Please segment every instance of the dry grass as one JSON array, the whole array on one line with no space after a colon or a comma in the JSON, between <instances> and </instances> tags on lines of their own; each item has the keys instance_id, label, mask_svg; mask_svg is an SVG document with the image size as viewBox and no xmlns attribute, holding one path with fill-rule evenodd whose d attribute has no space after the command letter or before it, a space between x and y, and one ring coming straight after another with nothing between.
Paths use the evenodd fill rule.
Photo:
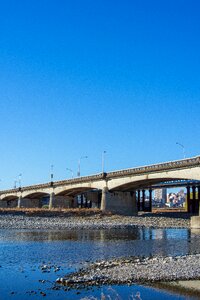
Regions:
<instances>
[{"instance_id":1,"label":"dry grass","mask_svg":"<svg viewBox=\"0 0 200 300\"><path fill-rule=\"evenodd\" d=\"M97 215L102 216L106 215L107 216L112 215L111 213L107 213L103 212L99 209L77 208L53 208L50 210L46 208L0 208L0 214L4 214L8 213L19 214L19 213L29 215L44 216L42 215L49 216L54 216L52 215L59 216L90 216Z\"/></svg>"}]
</instances>

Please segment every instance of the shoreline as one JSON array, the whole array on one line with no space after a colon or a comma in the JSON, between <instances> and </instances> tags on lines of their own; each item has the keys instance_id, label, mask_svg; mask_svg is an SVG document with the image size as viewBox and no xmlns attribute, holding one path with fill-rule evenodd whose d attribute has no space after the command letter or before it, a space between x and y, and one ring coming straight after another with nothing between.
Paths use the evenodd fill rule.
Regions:
<instances>
[{"instance_id":1,"label":"shoreline","mask_svg":"<svg viewBox=\"0 0 200 300\"><path fill-rule=\"evenodd\" d=\"M90 264L88 267L81 269L77 272L72 273L63 278L59 278L55 281L59 284L72 288L79 289L86 288L90 286L112 285L150 284L162 282L170 282L190 280L200 280L200 254L195 255L187 255L174 257L170 256L163 257L159 256L158 257L138 258L133 257L127 258L121 258L97 262Z\"/></svg>"},{"instance_id":2,"label":"shoreline","mask_svg":"<svg viewBox=\"0 0 200 300\"><path fill-rule=\"evenodd\" d=\"M108 285L154 284L166 282L176 282L182 280L200 280L200 254L190 254L181 256L160 256L138 257L123 257L93 262L89 263L85 267L62 278L56 279L56 284L71 288L80 289L95 286ZM108 214L104 214L100 211L77 210L69 211L49 211L15 210L17 211L8 210L6 211L0 211L0 229L5 229L9 230L13 229L40 230L70 230L91 229L95 230L108 229L145 228L159 229L160 228L183 228L190 229L190 215L182 212L140 213L136 216L132 217Z\"/></svg>"},{"instance_id":3,"label":"shoreline","mask_svg":"<svg viewBox=\"0 0 200 300\"><path fill-rule=\"evenodd\" d=\"M53 211L27 210L23 211L19 210L8 210L4 211L0 211L0 229L81 229L90 229L133 228L172 228L190 228L190 215L182 212L156 213L141 212L136 216L126 216L110 214L105 214L98 210L87 210Z\"/></svg>"}]
</instances>

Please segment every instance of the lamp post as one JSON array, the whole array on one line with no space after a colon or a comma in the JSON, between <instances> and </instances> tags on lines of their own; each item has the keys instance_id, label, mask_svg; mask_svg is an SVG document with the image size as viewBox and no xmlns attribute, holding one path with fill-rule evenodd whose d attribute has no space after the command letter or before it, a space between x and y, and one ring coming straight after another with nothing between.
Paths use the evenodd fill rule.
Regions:
<instances>
[{"instance_id":1,"label":"lamp post","mask_svg":"<svg viewBox=\"0 0 200 300\"><path fill-rule=\"evenodd\" d=\"M186 155L185 157L185 149L184 145L180 144L182 143L177 142L175 143L181 147L183 151L183 156L185 160Z\"/></svg>"},{"instance_id":2,"label":"lamp post","mask_svg":"<svg viewBox=\"0 0 200 300\"><path fill-rule=\"evenodd\" d=\"M65 169L71 172L71 176L73 179L74 175L73 170L69 168L67 168Z\"/></svg>"},{"instance_id":3,"label":"lamp post","mask_svg":"<svg viewBox=\"0 0 200 300\"><path fill-rule=\"evenodd\" d=\"M102 154L102 173L104 173L105 159L105 157L106 151L103 151Z\"/></svg>"},{"instance_id":4,"label":"lamp post","mask_svg":"<svg viewBox=\"0 0 200 300\"><path fill-rule=\"evenodd\" d=\"M78 169L77 176L80 177L80 167L81 159L84 159L89 157L87 156L84 156L80 157L80 158L78 162Z\"/></svg>"},{"instance_id":5,"label":"lamp post","mask_svg":"<svg viewBox=\"0 0 200 300\"><path fill-rule=\"evenodd\" d=\"M22 174L20 173L18 177L19 177L19 187L21 190L21 184L22 178Z\"/></svg>"},{"instance_id":6,"label":"lamp post","mask_svg":"<svg viewBox=\"0 0 200 300\"><path fill-rule=\"evenodd\" d=\"M17 185L17 180L14 180L14 189L16 189Z\"/></svg>"},{"instance_id":7,"label":"lamp post","mask_svg":"<svg viewBox=\"0 0 200 300\"><path fill-rule=\"evenodd\" d=\"M50 178L51 176L51 182L53 182L53 171L54 165L52 163L51 168L51 173Z\"/></svg>"}]
</instances>

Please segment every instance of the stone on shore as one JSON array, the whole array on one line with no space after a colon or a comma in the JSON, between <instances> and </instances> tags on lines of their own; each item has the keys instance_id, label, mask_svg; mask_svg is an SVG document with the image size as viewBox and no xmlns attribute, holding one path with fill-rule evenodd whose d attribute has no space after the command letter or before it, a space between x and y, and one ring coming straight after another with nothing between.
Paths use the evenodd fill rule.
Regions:
<instances>
[{"instance_id":1,"label":"stone on shore","mask_svg":"<svg viewBox=\"0 0 200 300\"><path fill-rule=\"evenodd\" d=\"M200 254L196 255L191 255L172 257L158 257L139 259L134 258L124 259L120 258L109 261L103 261L92 264L85 269L81 269L79 272L73 273L65 277L66 278L57 279L57 283L74 288L83 288L89 286L93 286L105 284L121 284L144 283L166 281L183 280L200 279Z\"/></svg>"}]
</instances>

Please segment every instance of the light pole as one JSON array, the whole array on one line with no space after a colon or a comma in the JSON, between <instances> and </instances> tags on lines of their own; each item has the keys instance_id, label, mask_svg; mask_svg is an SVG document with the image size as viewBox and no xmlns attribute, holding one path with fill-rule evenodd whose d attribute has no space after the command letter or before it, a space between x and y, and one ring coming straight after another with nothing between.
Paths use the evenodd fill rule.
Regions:
<instances>
[{"instance_id":1,"label":"light pole","mask_svg":"<svg viewBox=\"0 0 200 300\"><path fill-rule=\"evenodd\" d=\"M80 177L80 167L81 159L84 159L89 157L87 156L84 156L80 157L80 158L78 162L78 169L77 176Z\"/></svg>"},{"instance_id":2,"label":"light pole","mask_svg":"<svg viewBox=\"0 0 200 300\"><path fill-rule=\"evenodd\" d=\"M181 147L183 151L183 156L185 160L186 155L185 157L185 149L184 145L180 144L182 143L176 142L177 145L181 146Z\"/></svg>"},{"instance_id":3,"label":"light pole","mask_svg":"<svg viewBox=\"0 0 200 300\"><path fill-rule=\"evenodd\" d=\"M102 154L102 173L104 173L105 159L105 157L106 151L103 151Z\"/></svg>"},{"instance_id":4,"label":"light pole","mask_svg":"<svg viewBox=\"0 0 200 300\"><path fill-rule=\"evenodd\" d=\"M17 180L14 180L14 189L16 189L17 185Z\"/></svg>"},{"instance_id":5,"label":"light pole","mask_svg":"<svg viewBox=\"0 0 200 300\"><path fill-rule=\"evenodd\" d=\"M19 188L21 188L22 175L20 172L19 177Z\"/></svg>"},{"instance_id":6,"label":"light pole","mask_svg":"<svg viewBox=\"0 0 200 300\"><path fill-rule=\"evenodd\" d=\"M68 168L65 169L71 172L72 179L74 176L74 174L72 169Z\"/></svg>"},{"instance_id":7,"label":"light pole","mask_svg":"<svg viewBox=\"0 0 200 300\"><path fill-rule=\"evenodd\" d=\"M51 168L51 175L50 173L51 182L53 182L53 171L54 165L52 163Z\"/></svg>"}]
</instances>

